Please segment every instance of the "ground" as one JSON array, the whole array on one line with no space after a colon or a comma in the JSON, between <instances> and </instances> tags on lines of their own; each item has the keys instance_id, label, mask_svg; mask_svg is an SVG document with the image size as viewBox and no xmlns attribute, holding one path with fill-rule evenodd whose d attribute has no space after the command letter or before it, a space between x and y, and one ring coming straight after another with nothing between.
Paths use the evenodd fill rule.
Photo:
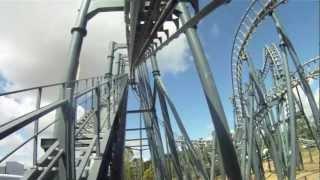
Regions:
<instances>
[{"instance_id":1,"label":"ground","mask_svg":"<svg viewBox=\"0 0 320 180\"><path fill-rule=\"evenodd\" d=\"M304 167L303 170L298 170L297 173L297 180L320 180L320 174L319 155L319 151L317 148L313 148L311 149L310 149L312 156L312 161L310 158L309 153L307 149L303 149L302 151L302 155L304 163ZM268 168L267 162L265 162L264 165L264 167L266 171L265 173L266 177L267 180L276 180L277 178L271 161L271 173Z\"/></svg>"}]
</instances>

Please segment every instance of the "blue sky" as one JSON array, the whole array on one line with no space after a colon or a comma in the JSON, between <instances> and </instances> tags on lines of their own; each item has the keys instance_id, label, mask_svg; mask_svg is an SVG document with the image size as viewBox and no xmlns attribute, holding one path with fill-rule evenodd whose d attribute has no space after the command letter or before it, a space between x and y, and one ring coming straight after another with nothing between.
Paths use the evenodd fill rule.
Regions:
<instances>
[{"instance_id":1,"label":"blue sky","mask_svg":"<svg viewBox=\"0 0 320 180\"><path fill-rule=\"evenodd\" d=\"M232 96L231 73L231 50L235 31L239 24L241 18L248 5L248 1L240 0L234 0L229 4L222 6L203 20L198 27L198 33L202 42L220 94L221 99L230 127L233 128L233 109L229 97ZM188 67L186 71L176 74L164 74L162 77L169 93L181 115L189 134L193 138L208 137L213 128L213 126L206 102L201 87L201 85L190 53L188 49ZM319 55L319 2L312 0L291 0L288 4L281 5L277 12L284 26L300 57L302 62L318 55ZM268 17L258 29L248 48L249 52L257 66L261 65L263 48L265 44L275 43L279 43L275 28ZM133 127L137 125L131 124L132 122L128 121L128 126Z\"/></svg>"}]
</instances>

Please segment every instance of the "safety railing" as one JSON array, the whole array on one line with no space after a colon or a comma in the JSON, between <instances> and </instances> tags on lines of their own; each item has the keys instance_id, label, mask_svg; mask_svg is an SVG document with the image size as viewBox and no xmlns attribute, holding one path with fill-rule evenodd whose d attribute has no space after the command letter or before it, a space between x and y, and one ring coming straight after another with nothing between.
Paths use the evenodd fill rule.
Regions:
<instances>
[{"instance_id":1,"label":"safety railing","mask_svg":"<svg viewBox=\"0 0 320 180\"><path fill-rule=\"evenodd\" d=\"M38 119L55 110L60 107L66 103L66 98L61 98L54 102L48 105L41 107L41 101L43 97L43 91L47 88L57 87L63 89L67 83L63 83L56 83L29 88L13 91L1 93L0 97L12 95L34 91L38 92L37 93L36 106L36 110L23 115L0 125L0 140L6 137L20 129L33 122L35 122L34 127L35 134L13 150L13 152L17 151L21 147L33 139L36 139L38 135L47 129L54 124L57 120L54 121L41 130L38 130ZM79 86L82 82L92 81L94 84L98 79L102 79L102 76L96 77L76 80L70 83L75 84L76 90L76 94ZM0 164L13 153L11 152L0 159Z\"/></svg>"},{"instance_id":2,"label":"safety railing","mask_svg":"<svg viewBox=\"0 0 320 180\"><path fill-rule=\"evenodd\" d=\"M80 177L84 169L87 164L89 155L92 154L92 150L95 145L96 149L95 154L100 154L99 140L100 138L100 112L101 106L105 106L111 111L111 106L115 106L121 94L127 83L127 75L126 74L107 79L101 76L77 80L68 83L75 88L72 96L71 88L67 88L67 83L65 82L34 87L10 92L1 93L0 97L5 96L11 96L22 93L37 92L36 105L35 110L16 118L6 122L0 125L0 140L2 141L10 135L19 131L34 122L34 130L33 134L12 150L0 157L0 163L4 162L17 151L33 140L33 168L25 174L25 179L33 179L36 177L39 179L45 179L49 173L56 164L61 155L68 151L71 146L67 146L61 142L55 140L40 159L38 157L38 136L58 122L61 121L60 117L67 118L63 121L66 127L72 127L72 124L67 124L74 122L74 126L81 124L80 126L77 131L70 131L68 136L76 137L80 135L80 132L84 130L86 125L81 123L83 118L91 119L95 115L96 122L92 123L95 127L93 140L90 145L89 151L77 170L77 180ZM41 106L44 90L52 87L60 89L60 97L55 101L45 106ZM57 116L53 121L46 125L41 129L39 129L39 119L53 112L58 113L57 109L62 109L63 116ZM80 106L85 110L84 115L80 118L75 119L77 115L76 109ZM68 133L68 129L66 128L64 133ZM103 101L108 101L108 103L103 103ZM71 150L75 151L74 146ZM105 121L102 125L106 125ZM67 138L73 139L67 136L65 137Z\"/></svg>"}]
</instances>

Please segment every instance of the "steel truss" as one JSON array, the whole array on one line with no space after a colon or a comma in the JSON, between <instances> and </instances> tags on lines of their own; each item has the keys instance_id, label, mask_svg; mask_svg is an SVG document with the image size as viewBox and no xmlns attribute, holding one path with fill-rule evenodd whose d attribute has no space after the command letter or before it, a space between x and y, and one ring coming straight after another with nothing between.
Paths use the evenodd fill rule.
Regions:
<instances>
[{"instance_id":1,"label":"steel truss","mask_svg":"<svg viewBox=\"0 0 320 180\"><path fill-rule=\"evenodd\" d=\"M310 70L310 63L319 63L319 56L304 65L301 64L297 54L293 46L285 32L276 13L276 8L286 1L267 1L255 0L250 5L242 19L235 36L231 59L232 63L233 91L233 100L236 116L236 130L235 141L238 155L241 166L241 171L244 179L248 179L254 174L257 179L264 179L264 170L262 166L262 148L266 147L270 152L278 179L282 179L287 178L292 179L296 179L296 168L303 166L300 147L298 143L299 139L296 133L296 124L299 119L305 122L312 133L313 139L319 150L319 139L315 133L320 131L317 119L319 119L319 112L308 81L311 79L318 79L319 77L317 66L313 66ZM278 33L280 39L279 48L274 44L265 47L263 67L259 69L255 67L254 60L250 56L247 47L255 31L258 27L267 18L271 18ZM312 114L312 118L306 116L305 108L301 99L298 87L302 89L302 93L307 97L307 101L311 108ZM289 59L291 59L295 69L289 69ZM247 73L249 78L244 77Z\"/></svg>"}]
</instances>

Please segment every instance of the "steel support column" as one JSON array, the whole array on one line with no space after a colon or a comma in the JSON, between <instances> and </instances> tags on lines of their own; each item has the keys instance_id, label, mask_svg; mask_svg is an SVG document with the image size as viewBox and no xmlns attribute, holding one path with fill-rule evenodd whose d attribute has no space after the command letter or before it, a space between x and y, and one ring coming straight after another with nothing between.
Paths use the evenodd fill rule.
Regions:
<instances>
[{"instance_id":1,"label":"steel support column","mask_svg":"<svg viewBox=\"0 0 320 180\"><path fill-rule=\"evenodd\" d=\"M113 147L113 155L111 165L111 177L110 179L118 180L122 180L123 178L123 157L125 141L125 135L126 119L127 103L128 97L128 88L126 88L123 97L122 101L120 105L119 110L117 113L117 117L116 121L118 121L117 124L117 130L115 138L115 143Z\"/></svg>"},{"instance_id":2,"label":"steel support column","mask_svg":"<svg viewBox=\"0 0 320 180\"><path fill-rule=\"evenodd\" d=\"M249 120L247 128L247 141L248 145L247 152L248 157L247 162L245 165L245 173L243 174L243 178L246 179L250 179L251 175L251 168L253 164L252 162L252 158L253 152L252 154L253 148L253 141L254 123L254 108L255 110L254 103L254 87L251 80L250 86L251 88L249 94L249 105L248 110L249 116ZM259 178L261 177L256 177Z\"/></svg>"},{"instance_id":3,"label":"steel support column","mask_svg":"<svg viewBox=\"0 0 320 180\"><path fill-rule=\"evenodd\" d=\"M235 150L233 146L227 122L225 115L213 77L212 73L200 41L196 31L195 27L190 27L185 32L188 42L193 54L194 58L194 62L197 69L206 98L212 118L213 123L215 127L216 132L218 141L220 145L222 156L224 163L225 170L230 179L235 180L241 179L241 174ZM179 16L181 17L182 24L186 24L191 18L188 9L184 3L178 3L177 8L183 13Z\"/></svg>"},{"instance_id":4,"label":"steel support column","mask_svg":"<svg viewBox=\"0 0 320 180\"><path fill-rule=\"evenodd\" d=\"M179 159L176 144L175 146L175 141L173 131L171 126L170 119L167 106L164 95L162 93L158 93L161 110L164 121L165 131L166 133L169 146L171 152L173 157L173 162L175 170L177 177L177 179L182 180L183 178L181 166L179 162ZM155 82L157 85L157 81L160 81L160 73L155 55L151 55L150 59L151 61L152 67L152 71ZM171 170L167 171L170 172L170 171Z\"/></svg>"},{"instance_id":5,"label":"steel support column","mask_svg":"<svg viewBox=\"0 0 320 180\"><path fill-rule=\"evenodd\" d=\"M296 114L295 108L295 104L293 99L293 95L291 83L291 79L289 69L287 54L286 50L283 45L281 45L282 57L283 62L284 66L284 70L285 74L286 82L285 81L287 92L287 100L289 107L289 123L288 121L289 127L289 137L291 153L290 156L290 160L288 164L289 166L289 179L292 180L296 179L296 169L297 159L296 154L297 156L296 141L296 123L295 112Z\"/></svg>"},{"instance_id":6,"label":"steel support column","mask_svg":"<svg viewBox=\"0 0 320 180\"><path fill-rule=\"evenodd\" d=\"M216 158L216 147L217 149L216 142L216 137L214 132L212 132L212 145L211 160L210 176L210 180L214 180L215 178L215 170L216 162L215 164Z\"/></svg>"},{"instance_id":7,"label":"steel support column","mask_svg":"<svg viewBox=\"0 0 320 180\"><path fill-rule=\"evenodd\" d=\"M106 60L107 65L106 67L107 69L105 78L111 78L112 76L114 62L114 58L115 44L117 44L113 41L111 41L108 48L107 61Z\"/></svg>"},{"instance_id":8,"label":"steel support column","mask_svg":"<svg viewBox=\"0 0 320 180\"><path fill-rule=\"evenodd\" d=\"M33 146L33 164L34 168L37 168L37 163L38 155L37 150L38 152L38 135L36 135L34 139ZM42 88L39 88L37 94L37 96L36 109L40 109L41 103L42 92ZM38 128L39 124L38 120L39 119L35 120L34 125L34 134L38 133Z\"/></svg>"},{"instance_id":9,"label":"steel support column","mask_svg":"<svg viewBox=\"0 0 320 180\"><path fill-rule=\"evenodd\" d=\"M74 88L74 84L70 82L75 80L78 72L79 62L79 58L83 40L86 34L86 30L87 20L86 16L90 5L91 0L83 0L81 5L75 25L71 30L72 35L70 48L68 57L67 66L67 72L64 78L67 83L60 91L60 97L64 97L66 93L65 91L65 87L69 88L67 96L73 97ZM68 124L75 122L71 119L64 119L66 118L70 118L69 111L73 109L70 107L68 108L64 108L57 110L56 117L59 121L55 124L54 131L54 135L58 140L61 144L62 148L65 149L65 158L59 159L58 166L58 172L57 179L61 180L74 179L75 177L74 157L69 157L74 155L74 153L70 152L75 150L70 148L74 148L73 144L67 144L69 143L73 143L72 136L73 136L72 132L65 132L71 128L74 128L74 124ZM69 103L69 107L73 105ZM69 138L71 139L64 139Z\"/></svg>"},{"instance_id":10,"label":"steel support column","mask_svg":"<svg viewBox=\"0 0 320 180\"><path fill-rule=\"evenodd\" d=\"M112 77L113 66L114 56L115 42L111 41L108 48L107 62L106 60L107 67L106 65L107 70L105 75L105 79L111 79ZM113 84L111 80L108 83L108 93L107 102L108 110L107 123L107 127L110 128L111 128L111 112L112 114L111 105L111 99Z\"/></svg>"},{"instance_id":11,"label":"steel support column","mask_svg":"<svg viewBox=\"0 0 320 180\"><path fill-rule=\"evenodd\" d=\"M320 113L317 104L313 95L312 90L310 86L305 77L305 74L299 58L290 40L287 36L283 27L278 17L275 12L272 12L271 15L272 19L276 25L276 29L279 35L279 37L284 46L283 46L287 51L291 57L293 63L297 70L298 76L301 82L302 88L306 96L311 109L311 110L317 129L319 135L320 129Z\"/></svg>"},{"instance_id":12,"label":"steel support column","mask_svg":"<svg viewBox=\"0 0 320 180\"><path fill-rule=\"evenodd\" d=\"M119 52L118 56L117 60L118 58L116 73L115 71L115 75L119 75L120 73L121 64L122 60L122 54L120 53Z\"/></svg>"},{"instance_id":13,"label":"steel support column","mask_svg":"<svg viewBox=\"0 0 320 180\"><path fill-rule=\"evenodd\" d=\"M66 88L66 90L65 94L68 101L62 108L63 113L63 117L65 125L64 133L65 137L64 138L65 140L63 146L64 146L66 175L64 178L68 179L67 180L71 179L75 179L76 175L75 168L75 146L74 142L75 124L75 110L73 98L72 93L72 88Z\"/></svg>"}]
</instances>

